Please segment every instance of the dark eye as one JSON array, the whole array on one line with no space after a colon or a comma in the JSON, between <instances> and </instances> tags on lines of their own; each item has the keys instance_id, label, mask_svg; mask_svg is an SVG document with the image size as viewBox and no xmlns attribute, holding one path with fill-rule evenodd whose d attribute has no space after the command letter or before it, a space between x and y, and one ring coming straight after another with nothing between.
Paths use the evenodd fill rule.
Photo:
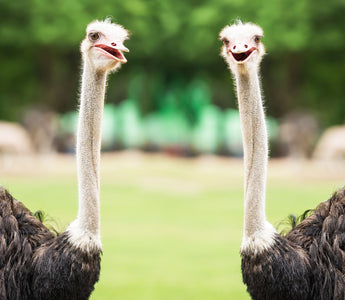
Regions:
<instances>
[{"instance_id":1,"label":"dark eye","mask_svg":"<svg viewBox=\"0 0 345 300\"><path fill-rule=\"evenodd\" d=\"M100 38L100 34L97 32L90 32L88 36L90 41L94 42L98 40Z\"/></svg>"},{"instance_id":2,"label":"dark eye","mask_svg":"<svg viewBox=\"0 0 345 300\"><path fill-rule=\"evenodd\" d=\"M223 45L227 46L231 43L230 42L227 38L222 38L221 41L225 44Z\"/></svg>"},{"instance_id":3,"label":"dark eye","mask_svg":"<svg viewBox=\"0 0 345 300\"><path fill-rule=\"evenodd\" d=\"M254 39L255 43L259 43L260 42L262 37L260 36L255 36Z\"/></svg>"}]
</instances>

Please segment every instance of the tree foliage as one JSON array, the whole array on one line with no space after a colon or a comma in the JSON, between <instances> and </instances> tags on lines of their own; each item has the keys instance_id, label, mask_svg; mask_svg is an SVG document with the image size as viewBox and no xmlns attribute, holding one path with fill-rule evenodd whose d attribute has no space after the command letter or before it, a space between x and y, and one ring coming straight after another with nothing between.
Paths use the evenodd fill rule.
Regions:
<instances>
[{"instance_id":1,"label":"tree foliage","mask_svg":"<svg viewBox=\"0 0 345 300\"><path fill-rule=\"evenodd\" d=\"M216 1L196 0L185 1L175 0L126 0L73 0L24 0L12 1L0 0L1 71L0 76L0 119L18 119L22 111L30 106L42 105L61 111L76 107L80 68L79 44L84 35L86 25L93 19L103 19L109 16L132 32L131 39L125 43L131 51L128 55L128 63L124 65L119 76L113 76L114 84L109 85L108 101L115 102L134 97L145 114L159 108L160 96L170 90L183 89L196 79L205 81L210 87L213 101L222 108L236 105L227 68L219 55L220 43L217 36L221 28L238 18L260 24L265 32L264 40L268 54L263 64L264 89L271 115L280 116L292 109L310 109L317 113L326 125L344 122L345 75L344 71L345 59L344 18L345 0L312 1L266 0L251 2L240 0L220 0ZM178 101L185 101L184 93Z\"/></svg>"}]
</instances>

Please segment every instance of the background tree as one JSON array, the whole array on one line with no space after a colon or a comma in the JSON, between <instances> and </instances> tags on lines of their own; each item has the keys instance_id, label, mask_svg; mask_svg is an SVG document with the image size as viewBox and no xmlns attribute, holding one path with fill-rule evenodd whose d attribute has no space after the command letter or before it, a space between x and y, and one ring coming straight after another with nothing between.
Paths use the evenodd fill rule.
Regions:
<instances>
[{"instance_id":1,"label":"background tree","mask_svg":"<svg viewBox=\"0 0 345 300\"><path fill-rule=\"evenodd\" d=\"M46 106L62 113L76 106L78 80L80 64L78 45L84 34L84 27L90 20L110 16L131 30L132 37L127 44L131 51L128 56L130 62L124 66L116 85L109 84L108 101L116 103L126 98L135 98L145 115L165 104L161 97L168 91L179 91L178 106L188 102L188 86L196 79L204 81L209 87L212 101L221 108L235 106L234 97L228 83L227 71L219 55L220 42L216 39L221 27L237 18L258 23L264 28L268 55L263 64L265 96L270 101L269 114L278 117L293 109L310 109L317 113L324 125L343 123L345 114L345 75L344 34L345 22L344 18L345 4L343 0L316 1L304 0L292 2L287 0L264 0L249 4L241 0L221 0L214 2L207 1L151 0L146 1L134 0L125 1L113 0L84 1L52 0L26 0L10 1L0 0L0 54L1 60L0 83L0 119L18 120L26 108L33 106Z\"/></svg>"}]
</instances>

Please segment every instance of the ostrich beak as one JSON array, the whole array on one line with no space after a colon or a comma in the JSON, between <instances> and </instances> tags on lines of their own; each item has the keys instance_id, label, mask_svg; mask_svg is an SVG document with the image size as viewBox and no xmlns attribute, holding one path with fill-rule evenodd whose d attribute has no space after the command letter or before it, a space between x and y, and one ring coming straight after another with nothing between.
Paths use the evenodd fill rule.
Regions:
<instances>
[{"instance_id":1,"label":"ostrich beak","mask_svg":"<svg viewBox=\"0 0 345 300\"><path fill-rule=\"evenodd\" d=\"M237 63L242 63L246 61L253 52L257 50L257 48L255 47L253 47L248 50L247 48L246 51L241 50L239 51L233 51L229 50L229 52L230 52Z\"/></svg>"},{"instance_id":2,"label":"ostrich beak","mask_svg":"<svg viewBox=\"0 0 345 300\"><path fill-rule=\"evenodd\" d=\"M125 52L130 52L128 48L126 47L121 43L117 43L116 47L114 47L118 50Z\"/></svg>"},{"instance_id":3,"label":"ostrich beak","mask_svg":"<svg viewBox=\"0 0 345 300\"><path fill-rule=\"evenodd\" d=\"M118 61L122 63L126 63L128 61L127 60L123 54L122 51L127 52L129 52L129 49L124 46L123 43L116 43L114 42L109 45L103 44L97 44L93 46L104 55L110 58Z\"/></svg>"}]
</instances>

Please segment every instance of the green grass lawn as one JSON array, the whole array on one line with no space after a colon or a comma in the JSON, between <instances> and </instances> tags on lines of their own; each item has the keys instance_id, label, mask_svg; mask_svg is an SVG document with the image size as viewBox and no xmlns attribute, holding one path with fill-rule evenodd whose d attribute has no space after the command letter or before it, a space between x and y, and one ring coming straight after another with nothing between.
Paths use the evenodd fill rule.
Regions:
<instances>
[{"instance_id":1,"label":"green grass lawn","mask_svg":"<svg viewBox=\"0 0 345 300\"><path fill-rule=\"evenodd\" d=\"M153 300L212 300L249 299L241 279L239 250L241 239L243 207L242 198L242 165L240 161L213 158L191 159L174 159L159 155L120 154L115 156L107 156L102 158L101 195L102 231L103 251L101 276L90 299ZM1 183L7 187L15 197L22 201L33 211L41 209L54 219L61 231L76 217L77 205L77 190L74 164L69 162L57 172L39 167L32 174L28 172L0 173ZM270 171L267 195L267 214L270 221L275 225L292 213L301 214L305 209L315 207L317 203L327 199L331 192L344 183L340 177L332 180L316 179L312 180L296 171L286 171L283 175L278 172L282 168L277 165Z\"/></svg>"}]
</instances>

